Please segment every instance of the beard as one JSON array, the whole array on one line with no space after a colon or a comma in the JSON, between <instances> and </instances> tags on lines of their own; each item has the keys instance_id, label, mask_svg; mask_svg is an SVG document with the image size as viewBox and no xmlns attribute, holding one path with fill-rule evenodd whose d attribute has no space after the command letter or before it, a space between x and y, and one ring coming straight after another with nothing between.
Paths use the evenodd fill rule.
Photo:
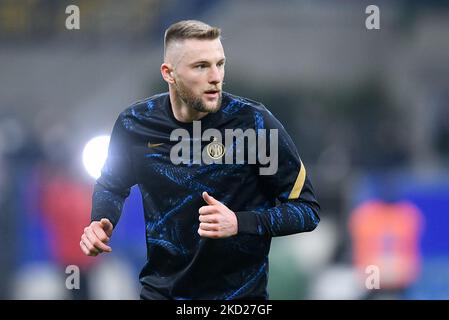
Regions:
<instances>
[{"instance_id":1,"label":"beard","mask_svg":"<svg viewBox=\"0 0 449 320\"><path fill-rule=\"evenodd\" d=\"M175 84L175 88L177 92L180 99L188 106L200 112L215 113L220 109L222 100L221 89L218 96L217 102L212 105L208 105L204 103L202 99L194 94L182 81L178 80Z\"/></svg>"}]
</instances>

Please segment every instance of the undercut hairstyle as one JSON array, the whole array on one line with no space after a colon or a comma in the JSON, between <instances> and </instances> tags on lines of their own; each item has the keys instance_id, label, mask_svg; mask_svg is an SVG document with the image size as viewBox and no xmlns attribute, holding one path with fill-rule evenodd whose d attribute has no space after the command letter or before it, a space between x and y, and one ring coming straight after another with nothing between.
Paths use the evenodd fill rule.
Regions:
<instances>
[{"instance_id":1,"label":"undercut hairstyle","mask_svg":"<svg viewBox=\"0 0 449 320\"><path fill-rule=\"evenodd\" d=\"M176 41L188 39L213 40L221 36L221 31L218 27L213 27L203 22L195 20L184 20L173 24L165 31L164 40L164 57L166 56L167 48L170 43Z\"/></svg>"}]
</instances>

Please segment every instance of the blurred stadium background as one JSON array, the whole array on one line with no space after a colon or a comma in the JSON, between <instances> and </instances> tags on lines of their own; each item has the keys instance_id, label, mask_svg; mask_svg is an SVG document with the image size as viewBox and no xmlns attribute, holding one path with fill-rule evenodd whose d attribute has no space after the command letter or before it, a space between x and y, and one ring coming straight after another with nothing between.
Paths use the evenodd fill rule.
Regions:
<instances>
[{"instance_id":1,"label":"blurred stadium background","mask_svg":"<svg viewBox=\"0 0 449 320\"><path fill-rule=\"evenodd\" d=\"M113 254L94 259L81 256L78 244L83 227L89 223L91 193L94 181L83 168L82 151L87 141L96 136L109 134L119 112L136 100L167 90L159 72L162 55L163 29L179 19L199 19L222 28L227 59L226 90L264 103L281 121L296 143L313 182L322 207L320 225L314 232L274 239L271 251L269 292L271 299L449 299L449 3L445 1L288 1L136 0L127 2L118 0L0 0L0 299L138 299L138 273L145 261L144 227L139 194L133 189L112 240ZM71 4L79 5L82 29L69 31L65 27L65 8ZM67 290L65 267L73 264L81 268L81 290ZM380 30L367 30L365 9L370 3L380 7ZM366 267L379 266L380 289L366 288L376 274Z\"/></svg>"}]
</instances>

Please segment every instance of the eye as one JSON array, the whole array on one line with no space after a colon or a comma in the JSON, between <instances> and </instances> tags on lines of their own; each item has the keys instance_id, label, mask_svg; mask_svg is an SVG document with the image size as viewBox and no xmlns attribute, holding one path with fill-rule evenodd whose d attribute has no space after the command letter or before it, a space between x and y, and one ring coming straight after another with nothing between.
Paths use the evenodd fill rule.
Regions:
<instances>
[{"instance_id":1,"label":"eye","mask_svg":"<svg viewBox=\"0 0 449 320\"><path fill-rule=\"evenodd\" d=\"M195 68L201 70L206 68L206 65L204 64L198 64L200 65L196 65Z\"/></svg>"},{"instance_id":2,"label":"eye","mask_svg":"<svg viewBox=\"0 0 449 320\"><path fill-rule=\"evenodd\" d=\"M226 62L222 61L218 63L217 66L222 67L220 66L224 66L225 63Z\"/></svg>"}]
</instances>

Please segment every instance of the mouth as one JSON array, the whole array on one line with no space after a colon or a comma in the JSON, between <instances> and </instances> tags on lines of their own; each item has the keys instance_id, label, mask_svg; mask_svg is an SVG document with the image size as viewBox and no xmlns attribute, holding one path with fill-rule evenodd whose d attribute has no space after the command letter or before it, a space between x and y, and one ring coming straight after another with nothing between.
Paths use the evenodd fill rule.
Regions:
<instances>
[{"instance_id":1,"label":"mouth","mask_svg":"<svg viewBox=\"0 0 449 320\"><path fill-rule=\"evenodd\" d=\"M219 94L220 94L220 90L208 90L204 92L204 93L207 98L218 98Z\"/></svg>"}]
</instances>

